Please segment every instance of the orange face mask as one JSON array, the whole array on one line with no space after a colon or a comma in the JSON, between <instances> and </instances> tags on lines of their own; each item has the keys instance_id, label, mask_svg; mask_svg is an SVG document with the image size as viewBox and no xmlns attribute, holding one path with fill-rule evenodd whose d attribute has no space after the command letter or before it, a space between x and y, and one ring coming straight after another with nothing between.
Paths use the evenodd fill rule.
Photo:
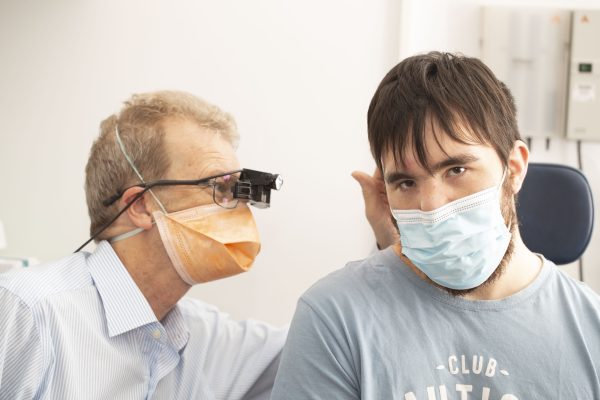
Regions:
<instances>
[{"instance_id":1,"label":"orange face mask","mask_svg":"<svg viewBox=\"0 0 600 400\"><path fill-rule=\"evenodd\" d=\"M260 240L253 216L247 205L239 204L235 209L225 209L217 204L200 206L177 212L165 214L159 210L153 213L161 238L169 257L178 273L185 282L191 285L223 278L247 271L251 266L260 249Z\"/></svg>"}]
</instances>

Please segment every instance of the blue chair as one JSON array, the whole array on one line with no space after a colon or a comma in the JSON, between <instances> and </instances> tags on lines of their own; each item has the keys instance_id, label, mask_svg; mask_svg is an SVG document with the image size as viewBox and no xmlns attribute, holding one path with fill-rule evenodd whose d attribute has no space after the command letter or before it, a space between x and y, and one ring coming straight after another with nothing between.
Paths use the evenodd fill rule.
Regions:
<instances>
[{"instance_id":1,"label":"blue chair","mask_svg":"<svg viewBox=\"0 0 600 400\"><path fill-rule=\"evenodd\" d=\"M570 263L579 259L586 249L589 243L593 229L594 211L591 189L585 176L577 169L562 165L541 163L530 163L527 174L517 198L517 214L519 218L521 235L524 242L530 250L542 254L548 259L559 265Z\"/></svg>"}]
</instances>

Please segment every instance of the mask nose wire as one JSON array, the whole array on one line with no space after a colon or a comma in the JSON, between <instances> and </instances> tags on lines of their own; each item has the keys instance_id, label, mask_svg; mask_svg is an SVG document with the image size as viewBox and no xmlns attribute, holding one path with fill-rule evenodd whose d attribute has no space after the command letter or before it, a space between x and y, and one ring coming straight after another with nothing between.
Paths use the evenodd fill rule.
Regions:
<instances>
[{"instance_id":1,"label":"mask nose wire","mask_svg":"<svg viewBox=\"0 0 600 400\"><path fill-rule=\"evenodd\" d=\"M126 151L123 143L119 134L118 125L116 125L115 128L116 139L120 149L122 153L133 170L143 184L147 184L139 171ZM165 208L158 198L150 188L148 191L150 193L161 209L163 213L168 214Z\"/></svg>"}]
</instances>

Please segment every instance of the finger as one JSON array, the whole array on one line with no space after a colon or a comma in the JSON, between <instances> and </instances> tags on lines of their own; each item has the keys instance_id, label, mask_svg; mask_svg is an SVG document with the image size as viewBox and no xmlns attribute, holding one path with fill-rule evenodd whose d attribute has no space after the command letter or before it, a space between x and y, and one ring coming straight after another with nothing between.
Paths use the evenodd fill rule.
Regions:
<instances>
[{"instance_id":1,"label":"finger","mask_svg":"<svg viewBox=\"0 0 600 400\"><path fill-rule=\"evenodd\" d=\"M383 180L383 175L381 170L378 166L374 171L373 178L379 180Z\"/></svg>"},{"instance_id":2,"label":"finger","mask_svg":"<svg viewBox=\"0 0 600 400\"><path fill-rule=\"evenodd\" d=\"M351 175L359 184L364 193L367 192L371 192L373 189L374 184L373 179L370 175L361 171L354 171Z\"/></svg>"},{"instance_id":3,"label":"finger","mask_svg":"<svg viewBox=\"0 0 600 400\"><path fill-rule=\"evenodd\" d=\"M352 177L358 182L361 187L362 194L366 205L372 204L376 201L377 191L375 182L371 176L363 172L359 171L352 172Z\"/></svg>"},{"instance_id":4,"label":"finger","mask_svg":"<svg viewBox=\"0 0 600 400\"><path fill-rule=\"evenodd\" d=\"M352 173L353 178L358 181L362 189L364 194L370 196L387 196L386 189L384 182L382 179L371 176L363 172L359 171L356 171Z\"/></svg>"}]
</instances>

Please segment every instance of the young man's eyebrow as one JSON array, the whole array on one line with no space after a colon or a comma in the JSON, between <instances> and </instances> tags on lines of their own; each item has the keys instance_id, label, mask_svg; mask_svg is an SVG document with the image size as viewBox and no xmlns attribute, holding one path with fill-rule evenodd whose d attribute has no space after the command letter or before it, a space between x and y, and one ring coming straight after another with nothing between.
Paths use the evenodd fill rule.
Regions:
<instances>
[{"instance_id":1,"label":"young man's eyebrow","mask_svg":"<svg viewBox=\"0 0 600 400\"><path fill-rule=\"evenodd\" d=\"M434 173L451 166L457 166L466 165L475 162L479 160L479 158L471 154L457 154L459 155L454 155L447 158L447 159L443 160L432 166L431 170Z\"/></svg>"},{"instance_id":2,"label":"young man's eyebrow","mask_svg":"<svg viewBox=\"0 0 600 400\"><path fill-rule=\"evenodd\" d=\"M466 165L479 160L479 158L473 155L469 154L457 154L449 157L437 163L431 167L431 172L435 173L450 166L459 166ZM389 184L400 180L407 179L414 179L414 176L402 171L393 171L395 172L386 173L384 178L385 182Z\"/></svg>"},{"instance_id":3,"label":"young man's eyebrow","mask_svg":"<svg viewBox=\"0 0 600 400\"><path fill-rule=\"evenodd\" d=\"M414 177L406 173L402 172L389 172L391 173L386 173L384 177L384 181L389 184L396 182L400 180L409 179L409 180L414 179Z\"/></svg>"}]
</instances>

